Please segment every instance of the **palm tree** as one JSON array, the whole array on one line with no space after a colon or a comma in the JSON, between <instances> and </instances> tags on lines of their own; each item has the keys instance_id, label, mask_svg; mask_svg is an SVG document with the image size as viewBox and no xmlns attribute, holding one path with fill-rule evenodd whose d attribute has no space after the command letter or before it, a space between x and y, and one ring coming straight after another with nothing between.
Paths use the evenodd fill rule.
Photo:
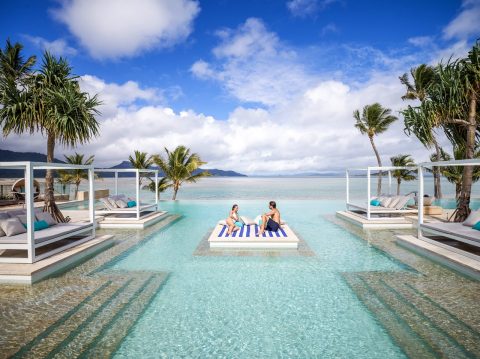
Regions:
<instances>
[{"instance_id":1,"label":"palm tree","mask_svg":"<svg viewBox=\"0 0 480 359\"><path fill-rule=\"evenodd\" d=\"M62 194L65 194L66 192L66 186L72 183L72 177L67 171L61 170L60 170L57 172L58 176L57 181L62 187Z\"/></svg>"},{"instance_id":2,"label":"palm tree","mask_svg":"<svg viewBox=\"0 0 480 359\"><path fill-rule=\"evenodd\" d=\"M402 169L397 169L392 171L392 176L397 179L397 195L400 195L400 187L402 181L411 181L416 179L416 176L414 174L414 170ZM390 158L392 166L397 167L410 167L415 165L414 161L410 155L404 154L400 154Z\"/></svg>"},{"instance_id":3,"label":"palm tree","mask_svg":"<svg viewBox=\"0 0 480 359\"><path fill-rule=\"evenodd\" d=\"M437 81L430 87L428 100L421 106L413 110L412 114L420 116L434 118L441 124L447 137L455 147L460 146L465 146L464 159L473 159L478 145L477 140L478 126L480 122L480 85L480 41L477 41L466 57L453 61L449 61L445 64L440 64L437 68ZM456 222L464 221L470 213L470 202L474 171L473 166L464 166L463 171L461 192L457 202L457 208L455 218Z\"/></svg>"},{"instance_id":4,"label":"palm tree","mask_svg":"<svg viewBox=\"0 0 480 359\"><path fill-rule=\"evenodd\" d=\"M88 179L88 171L80 169L75 169L73 170L58 170L59 175L65 178L69 178L70 182L74 184L75 188L74 197L77 198L79 187L82 181ZM65 157L66 163L76 165L91 165L94 161L94 155L90 156L86 159L84 159L85 155L75 152L75 154L67 156L66 154ZM99 177L96 175L97 179Z\"/></svg>"},{"instance_id":5,"label":"palm tree","mask_svg":"<svg viewBox=\"0 0 480 359\"><path fill-rule=\"evenodd\" d=\"M422 104L427 100L429 88L434 84L436 76L435 69L427 65L423 64L410 70L410 73L414 83L410 83L409 75L406 73L399 78L401 83L406 86L406 94L401 98L404 100L419 100ZM440 157L440 147L434 130L439 124L431 117L426 117L420 118L417 116L409 116L408 111L404 111L405 131L409 136L412 132L428 150L432 145L435 149L437 159ZM437 198L442 198L440 171L438 167L433 167L434 183L434 196Z\"/></svg>"},{"instance_id":6,"label":"palm tree","mask_svg":"<svg viewBox=\"0 0 480 359\"><path fill-rule=\"evenodd\" d=\"M173 188L173 195L172 200L176 200L177 193L179 189L184 182L194 183L199 179L205 177L210 176L210 172L206 171L195 173L199 168L199 167L207 163L202 161L199 155L195 153L190 153L190 150L184 146L178 146L172 152L165 148L166 158L164 158L159 155L154 155L153 158L154 162L164 173L168 186Z\"/></svg>"},{"instance_id":7,"label":"palm tree","mask_svg":"<svg viewBox=\"0 0 480 359\"><path fill-rule=\"evenodd\" d=\"M172 187L172 183L169 183L169 179L165 177L162 177L158 182L158 200L160 200L160 197L161 193L165 192L168 188ZM153 192L157 191L156 190L155 185L155 181L149 177L150 183L143 188L145 188Z\"/></svg>"},{"instance_id":8,"label":"palm tree","mask_svg":"<svg viewBox=\"0 0 480 359\"><path fill-rule=\"evenodd\" d=\"M7 85L14 83L18 85L29 76L36 61L36 56L31 56L25 61L22 55L23 46L19 43L12 44L9 39L7 39L5 48L0 50L0 78L1 94Z\"/></svg>"},{"instance_id":9,"label":"palm tree","mask_svg":"<svg viewBox=\"0 0 480 359\"><path fill-rule=\"evenodd\" d=\"M151 156L146 152L135 150L134 152L134 156L130 155L129 160L133 168L138 169L149 169L153 164L153 157ZM144 178L149 177L144 174L140 173L139 180L140 184L139 182L140 187L142 187L143 181Z\"/></svg>"},{"instance_id":10,"label":"palm tree","mask_svg":"<svg viewBox=\"0 0 480 359\"><path fill-rule=\"evenodd\" d=\"M444 177L451 183L455 185L455 197L457 201L458 201L462 192L463 176L463 166L445 166L441 168L441 172ZM465 146L456 146L453 151L455 160L463 159L465 156ZM472 177L472 182L477 182L480 178L480 168L475 166ZM442 150L442 154L441 161L448 161L452 159L452 156ZM480 158L480 151L478 148L475 152L475 158Z\"/></svg>"},{"instance_id":11,"label":"palm tree","mask_svg":"<svg viewBox=\"0 0 480 359\"><path fill-rule=\"evenodd\" d=\"M91 97L86 93L81 91L76 77L72 75L72 69L64 58L56 58L49 53L45 51L40 71L29 75L24 87L18 86L9 86L7 91L2 96L3 106L0 110L0 124L3 128L4 137L14 133L18 134L39 132L47 137L47 162L53 162L55 145L59 144L72 147L89 142L91 138L97 136L99 125L95 117L99 113L97 109L100 103L96 96ZM46 178L44 211L48 211L60 222L64 223L65 219L55 203L54 192L54 175L52 170L47 170Z\"/></svg>"},{"instance_id":12,"label":"palm tree","mask_svg":"<svg viewBox=\"0 0 480 359\"><path fill-rule=\"evenodd\" d=\"M393 122L397 120L397 117L391 115L391 110L387 108L383 108L378 102L373 104L364 106L361 116L359 110L354 111L353 115L356 120L355 127L359 129L360 133L368 136L377 160L378 166L381 167L382 163L377 149L374 142L374 136L385 132ZM381 195L381 189L382 171L379 171L378 177L377 194Z\"/></svg>"}]
</instances>

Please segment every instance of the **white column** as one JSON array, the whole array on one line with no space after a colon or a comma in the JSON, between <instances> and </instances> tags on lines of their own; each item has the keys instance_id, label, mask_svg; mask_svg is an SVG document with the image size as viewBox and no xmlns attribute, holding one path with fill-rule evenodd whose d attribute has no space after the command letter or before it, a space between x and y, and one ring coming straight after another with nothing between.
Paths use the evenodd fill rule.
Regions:
<instances>
[{"instance_id":1,"label":"white column","mask_svg":"<svg viewBox=\"0 0 480 359\"><path fill-rule=\"evenodd\" d=\"M349 171L347 168L346 173L346 208L348 211L349 207L348 205L349 203Z\"/></svg>"},{"instance_id":2,"label":"white column","mask_svg":"<svg viewBox=\"0 0 480 359\"><path fill-rule=\"evenodd\" d=\"M95 215L95 199L94 178L94 171L93 167L88 169L89 192L89 217L90 221L93 225L92 235L95 237L95 230L96 226Z\"/></svg>"},{"instance_id":3,"label":"white column","mask_svg":"<svg viewBox=\"0 0 480 359\"><path fill-rule=\"evenodd\" d=\"M116 170L114 174L115 175L115 179L114 184L115 195L118 195L118 173Z\"/></svg>"},{"instance_id":4,"label":"white column","mask_svg":"<svg viewBox=\"0 0 480 359\"><path fill-rule=\"evenodd\" d=\"M137 202L136 209L136 217L138 221L140 217L140 180L139 171L137 168L136 173L136 204Z\"/></svg>"},{"instance_id":5,"label":"white column","mask_svg":"<svg viewBox=\"0 0 480 359\"><path fill-rule=\"evenodd\" d=\"M370 167L368 167L367 172L367 185L368 183L367 190L367 218L369 221L371 217L370 212L370 207L371 189L371 172Z\"/></svg>"},{"instance_id":6,"label":"white column","mask_svg":"<svg viewBox=\"0 0 480 359\"><path fill-rule=\"evenodd\" d=\"M25 169L25 200L27 215L27 233L28 255L28 261L31 263L35 262L35 249L34 226L35 216L34 212L33 185L34 178L33 177L33 173L32 162L27 162Z\"/></svg>"},{"instance_id":7,"label":"white column","mask_svg":"<svg viewBox=\"0 0 480 359\"><path fill-rule=\"evenodd\" d=\"M389 195L391 195L392 179L391 171L389 169L388 173L389 187Z\"/></svg>"},{"instance_id":8,"label":"white column","mask_svg":"<svg viewBox=\"0 0 480 359\"><path fill-rule=\"evenodd\" d=\"M423 225L424 209L424 182L423 171L423 167L418 167L419 188L418 197L418 231L417 236L419 239L422 235L421 226L422 223Z\"/></svg>"},{"instance_id":9,"label":"white column","mask_svg":"<svg viewBox=\"0 0 480 359\"><path fill-rule=\"evenodd\" d=\"M155 203L157 204L157 208L156 208L158 211L158 196L159 192L158 183L158 171L155 171Z\"/></svg>"}]
</instances>

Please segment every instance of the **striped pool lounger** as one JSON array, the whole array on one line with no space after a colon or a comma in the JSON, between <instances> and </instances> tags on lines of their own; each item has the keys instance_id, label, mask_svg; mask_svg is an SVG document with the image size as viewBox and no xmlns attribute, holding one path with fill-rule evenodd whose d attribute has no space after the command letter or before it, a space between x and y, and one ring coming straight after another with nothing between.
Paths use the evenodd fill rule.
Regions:
<instances>
[{"instance_id":1,"label":"striped pool lounger","mask_svg":"<svg viewBox=\"0 0 480 359\"><path fill-rule=\"evenodd\" d=\"M223 226L218 235L218 238L224 238L241 237L246 238L251 237L255 237L260 230L259 225L245 225L239 230L234 232L230 235L227 234L228 230L228 226L224 225ZM261 237L281 237L288 238L287 234L284 229L280 227L277 232L271 231L265 231Z\"/></svg>"}]
</instances>

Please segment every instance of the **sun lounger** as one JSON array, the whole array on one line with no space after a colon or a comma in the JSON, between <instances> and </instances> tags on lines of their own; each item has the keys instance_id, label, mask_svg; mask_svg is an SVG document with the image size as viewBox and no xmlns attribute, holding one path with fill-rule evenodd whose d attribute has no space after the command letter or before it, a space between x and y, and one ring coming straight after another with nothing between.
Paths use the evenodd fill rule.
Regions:
<instances>
[{"instance_id":1,"label":"sun lounger","mask_svg":"<svg viewBox=\"0 0 480 359\"><path fill-rule=\"evenodd\" d=\"M122 208L115 206L111 203L112 199L114 202L119 200L123 200L124 202L128 202L128 198L124 195L117 195L113 196L107 197L100 199L104 207L104 209L97 210L96 213L105 215L112 214L139 214L148 210L156 210L158 204L145 204L139 203L134 207L130 207Z\"/></svg>"},{"instance_id":2,"label":"sun lounger","mask_svg":"<svg viewBox=\"0 0 480 359\"><path fill-rule=\"evenodd\" d=\"M480 247L480 231L474 229L461 223L450 223L439 222L435 223L427 223L420 226L421 231L431 235L435 235L445 237L462 242L475 246Z\"/></svg>"},{"instance_id":3,"label":"sun lounger","mask_svg":"<svg viewBox=\"0 0 480 359\"><path fill-rule=\"evenodd\" d=\"M376 206L370 205L370 214L399 214L414 213L418 213L418 208L409 208L407 205L412 197L410 196L395 196L390 198L396 199L394 205L386 206ZM361 204L347 203L347 211L352 209L361 212L368 213L368 204ZM375 196L372 200L377 198Z\"/></svg>"}]
</instances>

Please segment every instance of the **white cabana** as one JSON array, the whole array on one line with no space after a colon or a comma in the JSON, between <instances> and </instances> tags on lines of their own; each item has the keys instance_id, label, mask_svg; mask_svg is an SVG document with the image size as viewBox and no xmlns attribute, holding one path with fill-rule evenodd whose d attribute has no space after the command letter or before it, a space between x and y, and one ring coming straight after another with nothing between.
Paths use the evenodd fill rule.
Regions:
<instances>
[{"instance_id":1,"label":"white cabana","mask_svg":"<svg viewBox=\"0 0 480 359\"><path fill-rule=\"evenodd\" d=\"M0 162L0 168L7 169L24 170L25 186L25 210L21 209L15 209L0 212L4 219L12 218L20 214L21 210L26 216L26 233L22 233L10 236L7 235L0 237L0 263L33 263L80 244L95 238L95 220L94 201L93 196L89 196L89 219L87 222L67 223L59 223L42 230L34 231L34 224L39 208L34 209L34 170L52 170L61 169L65 170L74 169L83 169L88 171L89 189L90 193L94 193L94 171L93 166L77 165L53 163L42 163L23 161L21 162ZM69 239L72 239L58 246L52 245L56 242ZM19 256L18 251L26 251L26 256ZM11 257L7 253L12 253ZM45 250L47 247L52 249Z\"/></svg>"},{"instance_id":2,"label":"white cabana","mask_svg":"<svg viewBox=\"0 0 480 359\"><path fill-rule=\"evenodd\" d=\"M377 215L375 219L387 218L392 215L400 214L417 213L418 210L414 208L405 208L406 202L405 205L398 208L389 208L378 206L372 206L370 203L373 198L371 192L371 185L372 171L382 172L387 172L388 180L388 196L392 195L392 171L397 170L408 170L420 172L419 167L416 166L412 167L404 167L384 166L380 167L376 167L358 168L346 169L346 207L347 211L356 211L365 213L368 220L372 219L372 215ZM355 171L358 172L366 172L367 178L367 190L366 203L353 203L350 198L350 183L351 173Z\"/></svg>"},{"instance_id":3,"label":"white cabana","mask_svg":"<svg viewBox=\"0 0 480 359\"><path fill-rule=\"evenodd\" d=\"M435 167L439 166L443 167L462 166L480 166L480 159L472 159L470 160L457 160L433 162L427 162L419 164L421 170L419 172L419 192L418 205L419 209L418 218L418 239L430 241L424 234L445 237L475 246L480 247L480 231L474 229L470 226L466 226L462 223L442 222L424 223L424 217L423 210L424 202L423 198L424 192L424 184L423 169ZM437 240L434 244L441 245ZM448 246L450 250L454 247Z\"/></svg>"},{"instance_id":4,"label":"white cabana","mask_svg":"<svg viewBox=\"0 0 480 359\"><path fill-rule=\"evenodd\" d=\"M97 213L103 215L120 215L131 214L131 217L125 216L121 216L124 219L140 220L142 213L146 212L157 211L158 207L158 170L150 169L98 169L97 167L94 171L98 173L114 173L114 192L115 196L119 196L118 189L118 182L119 174L124 173L135 173L135 196L136 206L129 208L121 208L108 206L108 204L104 203L105 209L101 210L97 210ZM140 200L140 182L141 174L154 174L155 188L155 204L142 204Z\"/></svg>"}]
</instances>

